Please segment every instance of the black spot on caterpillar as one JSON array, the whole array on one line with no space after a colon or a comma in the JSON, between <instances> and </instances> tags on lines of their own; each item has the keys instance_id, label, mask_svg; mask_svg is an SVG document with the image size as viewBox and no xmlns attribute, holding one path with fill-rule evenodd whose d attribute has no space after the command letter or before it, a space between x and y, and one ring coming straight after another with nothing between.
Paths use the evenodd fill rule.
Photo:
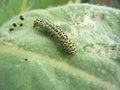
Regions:
<instances>
[{"instance_id":1,"label":"black spot on caterpillar","mask_svg":"<svg viewBox=\"0 0 120 90\"><path fill-rule=\"evenodd\" d=\"M42 20L36 19L34 22L34 23L33 27L36 28L41 29L39 30L43 30L48 33L51 37L55 38L58 42L61 42L59 43L63 46L64 50L68 53L66 54L72 55L76 54L77 50L75 45L68 37L59 27L53 24Z\"/></svg>"}]
</instances>

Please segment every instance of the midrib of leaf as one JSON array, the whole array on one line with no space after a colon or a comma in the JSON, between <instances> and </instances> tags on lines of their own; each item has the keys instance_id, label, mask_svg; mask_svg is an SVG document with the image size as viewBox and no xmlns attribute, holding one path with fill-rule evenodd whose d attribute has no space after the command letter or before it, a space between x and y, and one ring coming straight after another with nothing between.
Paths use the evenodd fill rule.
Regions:
<instances>
[{"instance_id":1,"label":"midrib of leaf","mask_svg":"<svg viewBox=\"0 0 120 90\"><path fill-rule=\"evenodd\" d=\"M57 60L54 59L47 56L46 56L39 54L24 50L24 49L16 47L4 46L1 44L0 45L0 50L2 51L11 53L11 50L13 54L18 54L16 55L20 56L18 55L23 56L30 58L35 58L33 59L37 61L35 62L41 62L47 64L48 64L52 67L54 68L61 69L66 72L69 73L77 75L81 77L85 78L91 82L92 82L102 85L110 90L118 90L120 89L116 86L110 83L105 81L100 78L97 77L93 75L91 75L82 70L69 65L68 64L64 62L64 63L60 61L58 63ZM48 72L50 74L49 72L45 71L47 75ZM48 75L48 78L50 78L51 74L49 77ZM51 82L51 83L55 84L52 82Z\"/></svg>"}]
</instances>

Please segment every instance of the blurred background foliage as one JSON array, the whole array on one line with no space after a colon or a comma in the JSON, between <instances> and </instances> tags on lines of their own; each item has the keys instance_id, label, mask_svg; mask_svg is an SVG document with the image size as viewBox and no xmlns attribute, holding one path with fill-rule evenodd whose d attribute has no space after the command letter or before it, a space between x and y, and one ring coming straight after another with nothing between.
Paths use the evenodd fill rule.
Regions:
<instances>
[{"instance_id":1,"label":"blurred background foliage","mask_svg":"<svg viewBox=\"0 0 120 90\"><path fill-rule=\"evenodd\" d=\"M119 10L120 6L120 0L0 0L0 26L6 22L8 20L16 15L25 11L28 11L34 9L44 9L46 8L58 6L67 4L68 3L87 3L101 5L108 6L116 8L118 8Z\"/></svg>"}]
</instances>

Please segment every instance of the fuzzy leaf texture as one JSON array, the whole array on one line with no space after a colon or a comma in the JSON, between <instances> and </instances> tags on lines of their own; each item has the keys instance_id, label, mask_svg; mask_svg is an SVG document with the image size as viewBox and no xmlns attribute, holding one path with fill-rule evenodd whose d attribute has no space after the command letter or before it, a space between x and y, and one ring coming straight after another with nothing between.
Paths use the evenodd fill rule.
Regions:
<instances>
[{"instance_id":1,"label":"fuzzy leaf texture","mask_svg":"<svg viewBox=\"0 0 120 90\"><path fill-rule=\"evenodd\" d=\"M0 31L0 90L120 90L120 25L120 10L115 9L106 7L97 6L86 4L67 4L67 5L46 9L43 10L41 9L34 10L22 13L22 14L18 15L1 26ZM44 21L48 21L53 23L59 26L71 39L75 43L77 47L78 51L75 56L71 56L67 55L62 46L43 32L34 28L33 27L33 23L36 18L43 19ZM24 20L22 21L19 18L20 15L24 16ZM16 23L17 27L13 27L12 23ZM10 27L15 29L13 31L9 31ZM24 25L20 27L21 22Z\"/></svg>"}]
</instances>

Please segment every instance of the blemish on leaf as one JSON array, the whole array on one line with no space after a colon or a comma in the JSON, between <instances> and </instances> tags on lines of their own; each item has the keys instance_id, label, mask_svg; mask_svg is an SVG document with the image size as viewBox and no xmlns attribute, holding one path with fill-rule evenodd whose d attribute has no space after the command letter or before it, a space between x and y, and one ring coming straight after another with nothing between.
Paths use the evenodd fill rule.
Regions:
<instances>
[{"instance_id":1,"label":"blemish on leaf","mask_svg":"<svg viewBox=\"0 0 120 90\"><path fill-rule=\"evenodd\" d=\"M9 31L14 31L14 29L12 28L10 28Z\"/></svg>"},{"instance_id":2,"label":"blemish on leaf","mask_svg":"<svg viewBox=\"0 0 120 90\"><path fill-rule=\"evenodd\" d=\"M13 23L13 26L16 27L18 25L15 23Z\"/></svg>"},{"instance_id":3,"label":"blemish on leaf","mask_svg":"<svg viewBox=\"0 0 120 90\"><path fill-rule=\"evenodd\" d=\"M24 20L24 18L21 14L20 19L20 20Z\"/></svg>"},{"instance_id":4,"label":"blemish on leaf","mask_svg":"<svg viewBox=\"0 0 120 90\"><path fill-rule=\"evenodd\" d=\"M25 57L25 61L28 61L27 57L26 59Z\"/></svg>"},{"instance_id":5,"label":"blemish on leaf","mask_svg":"<svg viewBox=\"0 0 120 90\"><path fill-rule=\"evenodd\" d=\"M20 26L21 27L24 25L21 23Z\"/></svg>"}]
</instances>

